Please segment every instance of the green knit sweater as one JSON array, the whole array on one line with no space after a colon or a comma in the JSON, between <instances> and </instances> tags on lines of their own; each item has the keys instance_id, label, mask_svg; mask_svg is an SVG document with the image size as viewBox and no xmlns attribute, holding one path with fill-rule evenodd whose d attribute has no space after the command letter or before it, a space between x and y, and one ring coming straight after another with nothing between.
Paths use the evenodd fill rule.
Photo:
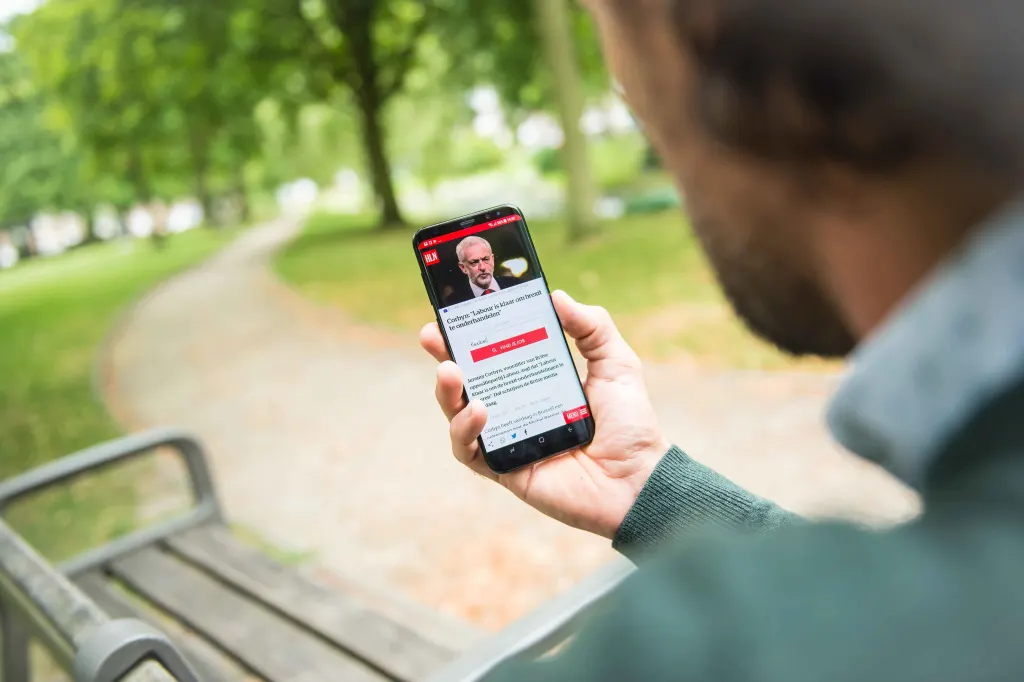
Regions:
<instances>
[{"instance_id":1,"label":"green knit sweater","mask_svg":"<svg viewBox=\"0 0 1024 682\"><path fill-rule=\"evenodd\" d=\"M759 498L690 458L679 447L672 447L662 460L623 522L613 543L615 548L635 561L641 559L643 554L661 547L674 537L682 536L689 529L701 526L748 530L757 533L769 532L791 523L798 518L773 503Z\"/></svg>"},{"instance_id":2,"label":"green knit sweater","mask_svg":"<svg viewBox=\"0 0 1024 682\"><path fill-rule=\"evenodd\" d=\"M1024 405L1023 389L962 432L936 463L923 493L928 511L913 523L881 533L839 523L794 522L794 516L748 493L673 448L655 472L619 532L614 545L640 565L640 570L610 599L604 612L561 653L542 663L506 665L488 680L506 682L671 680L675 681L852 682L975 682L1024 680Z\"/></svg>"}]
</instances>

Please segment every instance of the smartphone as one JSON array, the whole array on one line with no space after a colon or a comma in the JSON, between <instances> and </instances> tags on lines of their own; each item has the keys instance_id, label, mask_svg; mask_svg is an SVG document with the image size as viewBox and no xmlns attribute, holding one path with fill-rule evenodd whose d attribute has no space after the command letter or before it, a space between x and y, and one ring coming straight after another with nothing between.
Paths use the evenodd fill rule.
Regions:
<instances>
[{"instance_id":1,"label":"smartphone","mask_svg":"<svg viewBox=\"0 0 1024 682\"><path fill-rule=\"evenodd\" d=\"M413 243L422 278L450 354L464 374L466 399L479 399L488 407L488 420L479 442L486 463L495 473L507 473L590 443L596 427L559 321L522 211L506 204L424 228L417 233Z\"/></svg>"}]
</instances>

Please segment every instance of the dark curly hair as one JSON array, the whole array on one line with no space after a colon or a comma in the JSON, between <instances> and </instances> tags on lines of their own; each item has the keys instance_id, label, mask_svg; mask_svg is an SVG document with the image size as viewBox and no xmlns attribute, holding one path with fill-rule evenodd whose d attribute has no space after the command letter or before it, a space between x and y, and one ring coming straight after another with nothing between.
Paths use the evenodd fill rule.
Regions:
<instances>
[{"instance_id":1,"label":"dark curly hair","mask_svg":"<svg viewBox=\"0 0 1024 682\"><path fill-rule=\"evenodd\" d=\"M936 158L956 160L1019 182L1024 168L1024 4L1020 0L667 0L678 36L698 62L697 106L704 126L723 142L762 157L791 161L824 160L847 164L869 173L888 172L908 163Z\"/></svg>"}]
</instances>

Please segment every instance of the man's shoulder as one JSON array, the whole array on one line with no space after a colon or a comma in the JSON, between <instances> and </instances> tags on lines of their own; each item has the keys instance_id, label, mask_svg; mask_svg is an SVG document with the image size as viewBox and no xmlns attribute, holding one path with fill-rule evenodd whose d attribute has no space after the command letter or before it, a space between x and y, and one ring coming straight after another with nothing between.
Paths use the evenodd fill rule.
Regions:
<instances>
[{"instance_id":1,"label":"man's shoulder","mask_svg":"<svg viewBox=\"0 0 1024 682\"><path fill-rule=\"evenodd\" d=\"M495 279L500 287L503 289L511 288L521 283L521 281L515 278L511 277L496 276Z\"/></svg>"}]
</instances>

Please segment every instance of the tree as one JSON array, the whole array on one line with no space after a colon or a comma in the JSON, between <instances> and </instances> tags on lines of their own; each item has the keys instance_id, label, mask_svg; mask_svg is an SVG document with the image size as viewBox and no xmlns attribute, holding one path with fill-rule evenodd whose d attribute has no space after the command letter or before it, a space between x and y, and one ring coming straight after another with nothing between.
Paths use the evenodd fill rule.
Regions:
<instances>
[{"instance_id":1,"label":"tree","mask_svg":"<svg viewBox=\"0 0 1024 682\"><path fill-rule=\"evenodd\" d=\"M261 46L251 1L230 0L214 3L181 3L174 0L117 0L117 17L112 23L112 42L118 41L117 77L137 101L144 104L154 124L148 146L162 172L154 188L157 195L174 195L183 192L181 178L190 178L189 187L202 206L208 223L217 223L216 197L229 195L239 202L243 219L249 214L244 168L260 150L254 111L258 102L267 95L272 69L261 57Z\"/></svg>"},{"instance_id":2,"label":"tree","mask_svg":"<svg viewBox=\"0 0 1024 682\"><path fill-rule=\"evenodd\" d=\"M359 156L358 120L348 106L317 103L304 105L293 117L289 116L279 100L267 99L257 107L257 118L261 148L260 157L254 169L262 187L269 190L297 178L310 178L321 186L332 183L339 169L347 161Z\"/></svg>"},{"instance_id":3,"label":"tree","mask_svg":"<svg viewBox=\"0 0 1024 682\"><path fill-rule=\"evenodd\" d=\"M250 0L227 0L215 3L181 3L170 0L51 0L22 20L16 35L18 51L30 62L34 78L52 99L50 117L57 129L73 135L88 153L90 165L96 172L125 178L131 187L131 196L121 198L127 205L159 199L170 200L191 192L201 202L208 222L216 221L215 195L230 193L245 196L244 165L260 150L253 109L264 94L270 71L257 59L261 46L243 10L252 11Z\"/></svg>"},{"instance_id":4,"label":"tree","mask_svg":"<svg viewBox=\"0 0 1024 682\"><path fill-rule=\"evenodd\" d=\"M291 8L293 17L303 24L308 37L295 55L305 66L308 92L324 101L331 101L336 88L345 92L358 115L364 158L381 214L381 224L385 227L396 227L404 225L394 186L391 158L387 150L386 110L393 98L404 90L407 76L417 63L421 45L447 13L444 1L419 2L412 0L263 0L276 8L269 13L280 18L283 8Z\"/></svg>"},{"instance_id":5,"label":"tree","mask_svg":"<svg viewBox=\"0 0 1024 682\"><path fill-rule=\"evenodd\" d=\"M53 131L44 124L47 102L31 80L28 71L19 55L13 51L0 52L0 183L0 227L27 223L40 212L51 210L73 210L89 218L94 205L87 190L90 175L81 150L73 136Z\"/></svg>"},{"instance_id":6,"label":"tree","mask_svg":"<svg viewBox=\"0 0 1024 682\"><path fill-rule=\"evenodd\" d=\"M563 152L568 181L567 205L571 239L578 240L588 236L596 231L597 219L594 211L596 192L588 161L586 139L580 128L584 105L580 72L573 46L570 9L567 0L535 0L537 18L539 22L547 60L551 70L556 101L565 137Z\"/></svg>"},{"instance_id":7,"label":"tree","mask_svg":"<svg viewBox=\"0 0 1024 682\"><path fill-rule=\"evenodd\" d=\"M567 198L570 238L579 239L593 232L597 223L593 210L595 191L587 156L586 140L579 128L585 94L607 92L608 80L592 23L581 10L566 0L458 0L460 22L450 22L445 41L454 52L467 56L457 62L457 75L471 83L486 82L496 85L505 100L521 110L544 108L556 111L566 136L561 152L569 183Z\"/></svg>"},{"instance_id":8,"label":"tree","mask_svg":"<svg viewBox=\"0 0 1024 682\"><path fill-rule=\"evenodd\" d=\"M138 15L118 16L116 4L108 0L53 0L19 20L15 33L17 51L29 64L34 82L47 96L46 120L54 130L77 140L93 173L124 178L131 192L118 196L118 208L123 212L135 201L149 202L153 195L153 177L158 154L153 152L163 122L156 107L144 97L145 79L140 72L125 79L126 42L123 35L139 33L141 19Z\"/></svg>"}]
</instances>

